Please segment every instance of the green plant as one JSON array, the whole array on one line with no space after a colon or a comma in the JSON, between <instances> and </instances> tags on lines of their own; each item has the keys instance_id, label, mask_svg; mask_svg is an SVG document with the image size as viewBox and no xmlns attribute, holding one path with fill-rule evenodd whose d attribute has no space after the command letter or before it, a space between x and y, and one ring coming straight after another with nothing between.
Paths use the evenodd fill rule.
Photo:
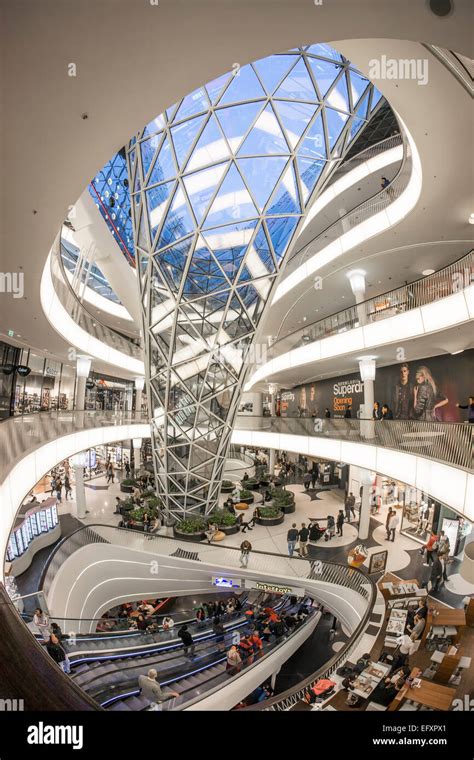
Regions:
<instances>
[{"instance_id":1,"label":"green plant","mask_svg":"<svg viewBox=\"0 0 474 760\"><path fill-rule=\"evenodd\" d=\"M246 499L252 497L253 497L253 495L251 491L247 489L241 489L240 492L240 498L242 499Z\"/></svg>"},{"instance_id":2,"label":"green plant","mask_svg":"<svg viewBox=\"0 0 474 760\"><path fill-rule=\"evenodd\" d=\"M143 522L144 515L146 510L145 509L141 507L137 507L129 512L129 517L133 520L139 522Z\"/></svg>"},{"instance_id":3,"label":"green plant","mask_svg":"<svg viewBox=\"0 0 474 760\"><path fill-rule=\"evenodd\" d=\"M288 506L294 503L295 497L293 493L280 488L276 488L271 490L271 497L273 502L275 506Z\"/></svg>"},{"instance_id":4,"label":"green plant","mask_svg":"<svg viewBox=\"0 0 474 760\"><path fill-rule=\"evenodd\" d=\"M234 486L233 482L229 480L223 480L222 483L222 487L226 488L230 488Z\"/></svg>"},{"instance_id":5,"label":"green plant","mask_svg":"<svg viewBox=\"0 0 474 760\"><path fill-rule=\"evenodd\" d=\"M259 508L259 516L266 519L272 519L279 518L282 514L282 510L273 505L271 506Z\"/></svg>"},{"instance_id":6,"label":"green plant","mask_svg":"<svg viewBox=\"0 0 474 760\"><path fill-rule=\"evenodd\" d=\"M191 534L201 532L205 530L207 526L207 523L202 516L194 516L181 521L176 525L176 530L183 533Z\"/></svg>"},{"instance_id":7,"label":"green plant","mask_svg":"<svg viewBox=\"0 0 474 760\"><path fill-rule=\"evenodd\" d=\"M137 480L132 478L128 478L121 481L121 485L128 486L137 486Z\"/></svg>"},{"instance_id":8,"label":"green plant","mask_svg":"<svg viewBox=\"0 0 474 760\"><path fill-rule=\"evenodd\" d=\"M230 527L236 524L237 517L232 513L225 509L217 509L211 513L210 518L213 522L217 523L218 527Z\"/></svg>"},{"instance_id":9,"label":"green plant","mask_svg":"<svg viewBox=\"0 0 474 760\"><path fill-rule=\"evenodd\" d=\"M162 503L161 499L156 496L152 496L145 499L145 504L147 509L152 510L156 512L158 508L162 507Z\"/></svg>"}]
</instances>

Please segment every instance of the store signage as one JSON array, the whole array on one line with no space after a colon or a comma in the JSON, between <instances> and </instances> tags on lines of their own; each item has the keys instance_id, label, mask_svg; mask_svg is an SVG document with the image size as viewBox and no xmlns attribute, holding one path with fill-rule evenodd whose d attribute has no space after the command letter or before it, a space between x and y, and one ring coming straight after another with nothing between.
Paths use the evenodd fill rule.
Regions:
<instances>
[{"instance_id":1,"label":"store signage","mask_svg":"<svg viewBox=\"0 0 474 760\"><path fill-rule=\"evenodd\" d=\"M284 595L286 594L294 596L304 596L306 591L302 588L270 583L262 581L254 581L245 579L245 588L253 589L267 593Z\"/></svg>"},{"instance_id":2,"label":"store signage","mask_svg":"<svg viewBox=\"0 0 474 760\"><path fill-rule=\"evenodd\" d=\"M15 334L13 330L8 330L8 336L10 337L14 337Z\"/></svg>"},{"instance_id":3,"label":"store signage","mask_svg":"<svg viewBox=\"0 0 474 760\"><path fill-rule=\"evenodd\" d=\"M45 368L45 375L52 377L56 377L59 373L59 370L53 367L47 365Z\"/></svg>"},{"instance_id":4,"label":"store signage","mask_svg":"<svg viewBox=\"0 0 474 760\"><path fill-rule=\"evenodd\" d=\"M212 583L214 586L228 588L240 588L242 584L241 579L230 578L218 577L212 577Z\"/></svg>"},{"instance_id":5,"label":"store signage","mask_svg":"<svg viewBox=\"0 0 474 760\"><path fill-rule=\"evenodd\" d=\"M21 376L27 376L30 374L31 370L30 368L24 365L18 365L16 368L17 373Z\"/></svg>"}]
</instances>

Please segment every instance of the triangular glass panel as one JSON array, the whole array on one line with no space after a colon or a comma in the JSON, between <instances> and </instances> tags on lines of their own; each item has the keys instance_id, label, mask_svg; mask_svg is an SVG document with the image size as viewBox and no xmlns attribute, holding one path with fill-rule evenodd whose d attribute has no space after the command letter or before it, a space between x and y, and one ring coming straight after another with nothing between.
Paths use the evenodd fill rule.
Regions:
<instances>
[{"instance_id":1,"label":"triangular glass panel","mask_svg":"<svg viewBox=\"0 0 474 760\"><path fill-rule=\"evenodd\" d=\"M175 127L170 128L179 168L183 167L196 137L204 122L206 116L200 116L185 122Z\"/></svg>"},{"instance_id":2,"label":"triangular glass panel","mask_svg":"<svg viewBox=\"0 0 474 760\"><path fill-rule=\"evenodd\" d=\"M271 284L270 279L266 280L258 281L252 284L248 284L243 287L238 287L236 291L245 306L247 316L251 319L255 326L259 316L264 306ZM259 287L261 287L261 292L259 292Z\"/></svg>"},{"instance_id":3,"label":"triangular glass panel","mask_svg":"<svg viewBox=\"0 0 474 760\"><path fill-rule=\"evenodd\" d=\"M217 229L203 232L203 237L219 263L228 276L230 275L230 280L233 281L233 271L240 266L241 259L244 255L252 236L257 223L255 220L230 225Z\"/></svg>"},{"instance_id":4,"label":"triangular glass panel","mask_svg":"<svg viewBox=\"0 0 474 760\"><path fill-rule=\"evenodd\" d=\"M274 156L276 157L264 156L266 157L243 158L239 159L237 163L259 209L262 210L275 187L288 159L286 157Z\"/></svg>"},{"instance_id":5,"label":"triangular glass panel","mask_svg":"<svg viewBox=\"0 0 474 760\"><path fill-rule=\"evenodd\" d=\"M332 109L328 107L325 109L329 146L331 152L342 131L349 117L347 114Z\"/></svg>"},{"instance_id":6,"label":"triangular glass panel","mask_svg":"<svg viewBox=\"0 0 474 760\"><path fill-rule=\"evenodd\" d=\"M224 163L186 176L183 179L190 202L198 224L201 224L208 207L210 200L214 193L229 163Z\"/></svg>"},{"instance_id":7,"label":"triangular glass panel","mask_svg":"<svg viewBox=\"0 0 474 760\"><path fill-rule=\"evenodd\" d=\"M341 71L342 67L319 59L308 58L307 60L313 73L321 97L324 97Z\"/></svg>"},{"instance_id":8,"label":"triangular glass panel","mask_svg":"<svg viewBox=\"0 0 474 760\"><path fill-rule=\"evenodd\" d=\"M354 115L350 128L348 141L352 141L353 139L367 122L365 120L361 119Z\"/></svg>"},{"instance_id":9,"label":"triangular glass panel","mask_svg":"<svg viewBox=\"0 0 474 760\"><path fill-rule=\"evenodd\" d=\"M284 255L288 246L288 244L293 234L299 219L298 217L281 217L277 218L270 218L266 220L266 225L268 230L275 254L280 260Z\"/></svg>"},{"instance_id":10,"label":"triangular glass panel","mask_svg":"<svg viewBox=\"0 0 474 760\"><path fill-rule=\"evenodd\" d=\"M161 114L147 124L143 132L143 137L145 137L160 131L164 128L165 124L165 120L163 114Z\"/></svg>"},{"instance_id":11,"label":"triangular glass panel","mask_svg":"<svg viewBox=\"0 0 474 760\"><path fill-rule=\"evenodd\" d=\"M138 245L145 250L148 250L149 246L148 237L146 230L146 211L143 211L140 221L139 227L138 238Z\"/></svg>"},{"instance_id":12,"label":"triangular glass panel","mask_svg":"<svg viewBox=\"0 0 474 760\"><path fill-rule=\"evenodd\" d=\"M301 213L301 209L297 184L293 164L291 161L281 180L280 185L272 199L271 205L267 211L270 214L284 214Z\"/></svg>"},{"instance_id":13,"label":"triangular glass panel","mask_svg":"<svg viewBox=\"0 0 474 760\"><path fill-rule=\"evenodd\" d=\"M157 250L186 235L195 229L194 222L188 209L186 198L182 188L179 186L176 191L162 228L157 248Z\"/></svg>"},{"instance_id":14,"label":"triangular glass panel","mask_svg":"<svg viewBox=\"0 0 474 760\"><path fill-rule=\"evenodd\" d=\"M314 188L325 165L325 161L317 161L307 158L301 156L297 156L297 163L300 176L303 201L305 205Z\"/></svg>"},{"instance_id":15,"label":"triangular glass panel","mask_svg":"<svg viewBox=\"0 0 474 760\"><path fill-rule=\"evenodd\" d=\"M343 72L343 74L328 95L326 99L328 105L336 109L350 113L350 107L347 83L346 72Z\"/></svg>"},{"instance_id":16,"label":"triangular glass panel","mask_svg":"<svg viewBox=\"0 0 474 760\"><path fill-rule=\"evenodd\" d=\"M160 271L170 286L173 291L178 289L184 272L186 268L189 253L191 249L194 238L192 237L174 245L169 249L159 254L155 254L155 259Z\"/></svg>"},{"instance_id":17,"label":"triangular glass panel","mask_svg":"<svg viewBox=\"0 0 474 760\"><path fill-rule=\"evenodd\" d=\"M300 102L274 101L274 107L284 127L291 148L294 149L302 135L315 113L317 106Z\"/></svg>"},{"instance_id":18,"label":"triangular glass panel","mask_svg":"<svg viewBox=\"0 0 474 760\"><path fill-rule=\"evenodd\" d=\"M216 115L230 146L231 150L236 153L242 141L247 133L262 107L262 101L217 109Z\"/></svg>"},{"instance_id":19,"label":"triangular glass panel","mask_svg":"<svg viewBox=\"0 0 474 760\"><path fill-rule=\"evenodd\" d=\"M191 157L186 168L187 172L211 164L216 163L230 157L229 148L215 117L212 114L194 149Z\"/></svg>"},{"instance_id":20,"label":"triangular glass panel","mask_svg":"<svg viewBox=\"0 0 474 760\"><path fill-rule=\"evenodd\" d=\"M180 121L202 112L208 110L209 106L209 102L205 88L202 87L187 95L183 100L174 119L174 122Z\"/></svg>"},{"instance_id":21,"label":"triangular glass panel","mask_svg":"<svg viewBox=\"0 0 474 760\"><path fill-rule=\"evenodd\" d=\"M220 189L212 204L205 221L205 228L222 224L228 224L233 221L258 216L258 212L244 183L235 165L232 165L223 181Z\"/></svg>"},{"instance_id":22,"label":"triangular glass panel","mask_svg":"<svg viewBox=\"0 0 474 760\"><path fill-rule=\"evenodd\" d=\"M330 46L324 43L320 43L309 46L306 52L312 54L320 56L334 60L340 62L342 59L340 54Z\"/></svg>"},{"instance_id":23,"label":"triangular glass panel","mask_svg":"<svg viewBox=\"0 0 474 760\"><path fill-rule=\"evenodd\" d=\"M166 109L166 116L168 120L169 123L173 120L173 116L176 112L177 107L178 109L179 103L177 103L170 107L171 108Z\"/></svg>"},{"instance_id":24,"label":"triangular glass panel","mask_svg":"<svg viewBox=\"0 0 474 760\"><path fill-rule=\"evenodd\" d=\"M276 267L265 232L264 227L261 226L256 235L252 245L249 247L248 258L250 262L249 266L253 269L252 262L253 251L259 257L260 261L265 267L264 273L273 273L276 271Z\"/></svg>"},{"instance_id":25,"label":"triangular glass panel","mask_svg":"<svg viewBox=\"0 0 474 760\"><path fill-rule=\"evenodd\" d=\"M367 114L369 97L370 93L368 91L367 94L360 100L359 104L356 109L355 114L358 118L365 119L367 118Z\"/></svg>"},{"instance_id":26,"label":"triangular glass panel","mask_svg":"<svg viewBox=\"0 0 474 760\"><path fill-rule=\"evenodd\" d=\"M383 96L381 92L375 87L373 85L372 90L372 99L370 108L372 114L372 112L380 100Z\"/></svg>"},{"instance_id":27,"label":"triangular glass panel","mask_svg":"<svg viewBox=\"0 0 474 760\"><path fill-rule=\"evenodd\" d=\"M367 88L369 84L368 80L360 75L360 74L350 70L349 75L351 87L352 103L354 109L360 98Z\"/></svg>"},{"instance_id":28,"label":"triangular glass panel","mask_svg":"<svg viewBox=\"0 0 474 760\"><path fill-rule=\"evenodd\" d=\"M275 93L275 97L280 98L288 98L298 100L317 102L318 98L313 85L303 57L301 57L298 62L293 68L289 74L282 83Z\"/></svg>"},{"instance_id":29,"label":"triangular glass panel","mask_svg":"<svg viewBox=\"0 0 474 760\"><path fill-rule=\"evenodd\" d=\"M326 158L326 153L325 136L321 114L321 111L315 119L301 142L298 150L298 154L314 158Z\"/></svg>"},{"instance_id":30,"label":"triangular glass panel","mask_svg":"<svg viewBox=\"0 0 474 760\"><path fill-rule=\"evenodd\" d=\"M268 105L258 118L253 128L249 134L238 152L239 156L260 155L289 153L289 149L285 138L282 132L277 119L270 104Z\"/></svg>"},{"instance_id":31,"label":"triangular glass panel","mask_svg":"<svg viewBox=\"0 0 474 760\"><path fill-rule=\"evenodd\" d=\"M172 148L168 137L166 136L161 147L147 183L149 185L155 184L171 178L175 177L177 172L174 161Z\"/></svg>"},{"instance_id":32,"label":"triangular glass panel","mask_svg":"<svg viewBox=\"0 0 474 760\"><path fill-rule=\"evenodd\" d=\"M297 60L297 56L293 55L272 55L256 61L253 65L256 70L268 93L272 94L275 89L285 76Z\"/></svg>"},{"instance_id":33,"label":"triangular glass panel","mask_svg":"<svg viewBox=\"0 0 474 760\"><path fill-rule=\"evenodd\" d=\"M265 93L251 65L249 64L238 69L237 73L233 76L233 80L227 88L220 101L220 105L245 101L265 97Z\"/></svg>"},{"instance_id":34,"label":"triangular glass panel","mask_svg":"<svg viewBox=\"0 0 474 760\"><path fill-rule=\"evenodd\" d=\"M143 176L146 177L154 157L157 149L162 139L162 135L155 135L144 141L140 144L140 149L141 153L143 170Z\"/></svg>"},{"instance_id":35,"label":"triangular glass panel","mask_svg":"<svg viewBox=\"0 0 474 760\"><path fill-rule=\"evenodd\" d=\"M229 72L225 74L220 76L213 80L209 83L205 85L207 92L212 104L215 104L219 97L224 87L228 82L233 75Z\"/></svg>"},{"instance_id":36,"label":"triangular glass panel","mask_svg":"<svg viewBox=\"0 0 474 760\"><path fill-rule=\"evenodd\" d=\"M164 214L169 197L175 186L175 182L169 182L146 191L146 195L150 227L153 233L155 232L159 226Z\"/></svg>"}]
</instances>

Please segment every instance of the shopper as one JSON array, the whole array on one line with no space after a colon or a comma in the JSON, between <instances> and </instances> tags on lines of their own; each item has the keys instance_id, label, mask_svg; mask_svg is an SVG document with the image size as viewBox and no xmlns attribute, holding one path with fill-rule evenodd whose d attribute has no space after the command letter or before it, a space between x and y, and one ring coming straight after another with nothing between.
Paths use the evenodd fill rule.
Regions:
<instances>
[{"instance_id":1,"label":"shopper","mask_svg":"<svg viewBox=\"0 0 474 760\"><path fill-rule=\"evenodd\" d=\"M436 550L433 550L431 554L431 570L430 579L432 586L432 592L437 593L439 589L440 584L443 579L443 566L439 558Z\"/></svg>"},{"instance_id":2,"label":"shopper","mask_svg":"<svg viewBox=\"0 0 474 760\"><path fill-rule=\"evenodd\" d=\"M126 478L129 479L130 477L130 465L128 459L126 459L125 462L125 470Z\"/></svg>"},{"instance_id":3,"label":"shopper","mask_svg":"<svg viewBox=\"0 0 474 760\"><path fill-rule=\"evenodd\" d=\"M393 420L393 412L386 403L382 405L382 410L381 419L384 420Z\"/></svg>"},{"instance_id":4,"label":"shopper","mask_svg":"<svg viewBox=\"0 0 474 760\"><path fill-rule=\"evenodd\" d=\"M62 503L62 491L63 485L61 479L59 478L56 483L56 495L57 501L58 503Z\"/></svg>"},{"instance_id":5,"label":"shopper","mask_svg":"<svg viewBox=\"0 0 474 760\"><path fill-rule=\"evenodd\" d=\"M445 583L448 579L446 570L449 556L450 552L450 545L449 538L446 536L445 531L440 531L439 539L438 552L438 557L443 567L443 579Z\"/></svg>"},{"instance_id":6,"label":"shopper","mask_svg":"<svg viewBox=\"0 0 474 760\"><path fill-rule=\"evenodd\" d=\"M43 641L48 642L50 638L49 624L49 620L47 616L43 613L42 609L38 607L35 611L33 619L34 623L41 635L43 639Z\"/></svg>"},{"instance_id":7,"label":"shopper","mask_svg":"<svg viewBox=\"0 0 474 760\"><path fill-rule=\"evenodd\" d=\"M352 409L350 405L347 405L345 410L344 417L346 419L351 419L352 417Z\"/></svg>"},{"instance_id":8,"label":"shopper","mask_svg":"<svg viewBox=\"0 0 474 760\"><path fill-rule=\"evenodd\" d=\"M46 649L52 658L66 674L70 674L70 662L64 649L57 636L52 633L46 645Z\"/></svg>"},{"instance_id":9,"label":"shopper","mask_svg":"<svg viewBox=\"0 0 474 760\"><path fill-rule=\"evenodd\" d=\"M65 498L67 501L69 496L70 496L72 501L72 490L70 480L68 474L67 476L66 474L64 483L65 491Z\"/></svg>"},{"instance_id":10,"label":"shopper","mask_svg":"<svg viewBox=\"0 0 474 760\"><path fill-rule=\"evenodd\" d=\"M170 616L167 616L163 619L162 624L163 630L167 635L171 634L174 627L174 621Z\"/></svg>"},{"instance_id":11,"label":"shopper","mask_svg":"<svg viewBox=\"0 0 474 760\"><path fill-rule=\"evenodd\" d=\"M337 536L342 537L343 535L344 515L344 513L342 509L340 509L338 513L336 521L337 532Z\"/></svg>"},{"instance_id":12,"label":"shopper","mask_svg":"<svg viewBox=\"0 0 474 760\"><path fill-rule=\"evenodd\" d=\"M216 642L218 651L223 652L225 649L225 630L220 618L218 616L214 618L212 629L214 634L216 638Z\"/></svg>"},{"instance_id":13,"label":"shopper","mask_svg":"<svg viewBox=\"0 0 474 760\"><path fill-rule=\"evenodd\" d=\"M425 618L416 615L414 619L414 624L410 633L410 637L412 641L415 641L422 635L425 628L426 620Z\"/></svg>"},{"instance_id":14,"label":"shopper","mask_svg":"<svg viewBox=\"0 0 474 760\"><path fill-rule=\"evenodd\" d=\"M251 530L256 523L257 520L260 519L261 515L260 508L259 506L256 506L254 510L251 518L248 523L248 528Z\"/></svg>"},{"instance_id":15,"label":"shopper","mask_svg":"<svg viewBox=\"0 0 474 760\"><path fill-rule=\"evenodd\" d=\"M331 418L331 414L330 410L326 407L325 409L325 413L324 415L326 419L327 419Z\"/></svg>"},{"instance_id":16,"label":"shopper","mask_svg":"<svg viewBox=\"0 0 474 760\"><path fill-rule=\"evenodd\" d=\"M384 176L382 176L381 181L381 189L386 191L387 194L391 201L394 199L394 189L391 184L389 180Z\"/></svg>"},{"instance_id":17,"label":"shopper","mask_svg":"<svg viewBox=\"0 0 474 760\"><path fill-rule=\"evenodd\" d=\"M190 652L190 658L194 658L195 646L192 636L188 630L187 624L184 624L178 632L178 636L182 641L184 649L184 655L188 657L188 652Z\"/></svg>"},{"instance_id":18,"label":"shopper","mask_svg":"<svg viewBox=\"0 0 474 760\"><path fill-rule=\"evenodd\" d=\"M218 530L218 526L215 524L211 522L209 522L205 531L205 534L208 544L210 544Z\"/></svg>"},{"instance_id":19,"label":"shopper","mask_svg":"<svg viewBox=\"0 0 474 760\"><path fill-rule=\"evenodd\" d=\"M309 490L310 484L311 484L312 476L310 472L308 472L304 474L303 481L304 487L306 491Z\"/></svg>"},{"instance_id":20,"label":"shopper","mask_svg":"<svg viewBox=\"0 0 474 760\"><path fill-rule=\"evenodd\" d=\"M287 533L288 553L291 558L295 550L296 544L297 543L299 534L297 528L296 523L293 523L291 528L289 529Z\"/></svg>"},{"instance_id":21,"label":"shopper","mask_svg":"<svg viewBox=\"0 0 474 760\"><path fill-rule=\"evenodd\" d=\"M344 504L345 514L347 522L351 522L351 513L354 518L356 517L354 506L355 506L355 497L351 491L348 496L346 496Z\"/></svg>"},{"instance_id":22,"label":"shopper","mask_svg":"<svg viewBox=\"0 0 474 760\"><path fill-rule=\"evenodd\" d=\"M404 634L395 639L398 647L394 654L394 659L392 669L394 671L401 666L405 665L410 655L415 651L416 647L409 635Z\"/></svg>"},{"instance_id":23,"label":"shopper","mask_svg":"<svg viewBox=\"0 0 474 760\"><path fill-rule=\"evenodd\" d=\"M316 488L316 484L318 476L318 469L317 464L314 464L311 471L311 488L314 489Z\"/></svg>"},{"instance_id":24,"label":"shopper","mask_svg":"<svg viewBox=\"0 0 474 760\"><path fill-rule=\"evenodd\" d=\"M335 520L333 516L332 515L328 515L327 520L327 527L325 533L325 541L331 540L333 536L334 538L335 532Z\"/></svg>"},{"instance_id":25,"label":"shopper","mask_svg":"<svg viewBox=\"0 0 474 760\"><path fill-rule=\"evenodd\" d=\"M240 546L241 553L240 558L240 566L243 568L248 566L249 557L252 547L248 540L244 540Z\"/></svg>"},{"instance_id":26,"label":"shopper","mask_svg":"<svg viewBox=\"0 0 474 760\"><path fill-rule=\"evenodd\" d=\"M389 526L390 520L394 511L391 507L389 507L387 515L385 524L386 534L386 540L389 540L390 538Z\"/></svg>"},{"instance_id":27,"label":"shopper","mask_svg":"<svg viewBox=\"0 0 474 760\"><path fill-rule=\"evenodd\" d=\"M395 510L392 510L392 514L388 523L388 532L389 536L387 540L394 542L396 530L398 526L400 521L398 516Z\"/></svg>"},{"instance_id":28,"label":"shopper","mask_svg":"<svg viewBox=\"0 0 474 760\"><path fill-rule=\"evenodd\" d=\"M381 411L379 402L375 401L373 407L373 411L372 415L374 420L380 420L382 417L382 413Z\"/></svg>"},{"instance_id":29,"label":"shopper","mask_svg":"<svg viewBox=\"0 0 474 760\"><path fill-rule=\"evenodd\" d=\"M433 559L433 552L436 552L438 548L439 537L433 530L430 537L425 545L422 550L426 552L426 556L424 565L426 566L432 563Z\"/></svg>"},{"instance_id":30,"label":"shopper","mask_svg":"<svg viewBox=\"0 0 474 760\"><path fill-rule=\"evenodd\" d=\"M468 421L470 424L474 424L474 396L469 396L468 404L466 405L462 405L458 403L456 405L457 408L462 409L467 409L468 411Z\"/></svg>"},{"instance_id":31,"label":"shopper","mask_svg":"<svg viewBox=\"0 0 474 760\"><path fill-rule=\"evenodd\" d=\"M157 680L157 671L154 669L150 669L146 675L143 674L138 677L138 684L141 691L141 695L148 699L152 709L159 710L161 709L161 703L170 699L179 697L179 693L169 689L163 690Z\"/></svg>"},{"instance_id":32,"label":"shopper","mask_svg":"<svg viewBox=\"0 0 474 760\"><path fill-rule=\"evenodd\" d=\"M298 534L299 538L299 552L302 557L307 557L308 553L307 545L309 536L309 531L305 523L302 523L301 528Z\"/></svg>"},{"instance_id":33,"label":"shopper","mask_svg":"<svg viewBox=\"0 0 474 760\"><path fill-rule=\"evenodd\" d=\"M232 646L229 650L227 654L226 663L226 671L231 675L239 672L242 666L242 660L236 646Z\"/></svg>"}]
</instances>

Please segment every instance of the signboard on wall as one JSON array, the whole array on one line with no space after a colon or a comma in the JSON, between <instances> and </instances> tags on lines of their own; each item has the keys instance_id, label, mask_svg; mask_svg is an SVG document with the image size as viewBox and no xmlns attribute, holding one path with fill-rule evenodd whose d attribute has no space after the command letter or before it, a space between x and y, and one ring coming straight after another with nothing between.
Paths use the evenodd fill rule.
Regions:
<instances>
[{"instance_id":1,"label":"signboard on wall","mask_svg":"<svg viewBox=\"0 0 474 760\"><path fill-rule=\"evenodd\" d=\"M465 406L468 402L468 396L473 393L471 376L474 357L474 348L457 355L446 354L416 361L398 363L387 367L377 368L375 382L375 400L382 404L387 403L393 413L394 419L405 419L460 422L467 419L467 411L456 408L457 402ZM352 406L352 418L356 417L363 400L363 383L358 372L296 387L290 391L282 389L281 398L286 400L281 405L281 415L291 417L302 415L323 418L327 407L333 417L343 417L347 406Z\"/></svg>"},{"instance_id":2,"label":"signboard on wall","mask_svg":"<svg viewBox=\"0 0 474 760\"><path fill-rule=\"evenodd\" d=\"M262 581L249 580L245 579L245 589L253 589L265 593L297 596L301 597L305 595L305 589L298 587L294 587L282 584L278 584Z\"/></svg>"}]
</instances>

